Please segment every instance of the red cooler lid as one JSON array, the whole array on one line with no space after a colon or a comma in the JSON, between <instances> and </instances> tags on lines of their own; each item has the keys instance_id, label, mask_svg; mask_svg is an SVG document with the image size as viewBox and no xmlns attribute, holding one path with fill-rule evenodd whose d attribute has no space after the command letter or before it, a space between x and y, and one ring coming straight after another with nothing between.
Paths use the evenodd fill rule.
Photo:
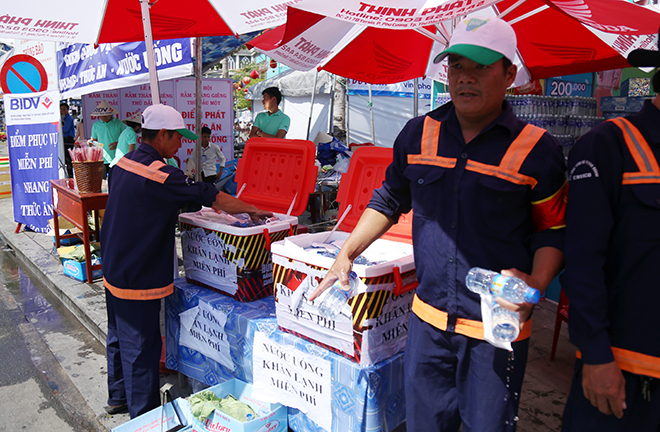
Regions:
<instances>
[{"instance_id":1,"label":"red cooler lid","mask_svg":"<svg viewBox=\"0 0 660 432\"><path fill-rule=\"evenodd\" d=\"M315 156L316 148L313 142L305 140L296 140L272 138L252 138L246 142L242 157L238 162L236 175L237 191L247 184L239 198L262 209L286 214L295 196L295 202L291 214L298 216L305 211L310 193L314 191L318 170L315 164Z\"/></svg>"},{"instance_id":2,"label":"red cooler lid","mask_svg":"<svg viewBox=\"0 0 660 432\"><path fill-rule=\"evenodd\" d=\"M393 160L393 148L375 147L361 147L354 152L351 158L348 172L342 175L336 200L340 202L338 218L342 216L348 204L352 204L352 208L339 227L342 231L351 232L356 226L358 221L372 197L373 191L381 186L384 179L387 168ZM412 244L412 212L400 217L399 222L392 227L381 237L388 240L404 242Z\"/></svg>"}]
</instances>

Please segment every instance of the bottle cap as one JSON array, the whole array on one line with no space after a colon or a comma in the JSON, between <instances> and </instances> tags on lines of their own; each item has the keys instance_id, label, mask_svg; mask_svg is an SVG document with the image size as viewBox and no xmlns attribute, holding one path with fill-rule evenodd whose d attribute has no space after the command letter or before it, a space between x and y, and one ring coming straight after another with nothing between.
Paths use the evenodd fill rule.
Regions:
<instances>
[{"instance_id":1,"label":"bottle cap","mask_svg":"<svg viewBox=\"0 0 660 432\"><path fill-rule=\"evenodd\" d=\"M541 294L539 290L532 288L528 288L525 293L524 296L524 301L528 303L535 304L539 302Z\"/></svg>"}]
</instances>

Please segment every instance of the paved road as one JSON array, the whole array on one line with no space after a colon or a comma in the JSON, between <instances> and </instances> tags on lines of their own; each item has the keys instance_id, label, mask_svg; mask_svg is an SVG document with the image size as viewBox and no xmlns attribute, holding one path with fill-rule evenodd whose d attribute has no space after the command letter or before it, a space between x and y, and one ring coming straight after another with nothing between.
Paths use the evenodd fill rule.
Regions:
<instances>
[{"instance_id":1,"label":"paved road","mask_svg":"<svg viewBox=\"0 0 660 432\"><path fill-rule=\"evenodd\" d=\"M100 371L98 359L103 357L103 348L99 342L92 338L79 322L54 302L55 308L47 298L48 292L40 293L24 273L18 269L7 252L0 252L0 407L0 431L30 430L69 431L103 431L108 430L101 425L65 369L74 376L97 374L99 384L104 378L104 371ZM82 378L90 382L82 385L88 389L94 379Z\"/></svg>"}]
</instances>

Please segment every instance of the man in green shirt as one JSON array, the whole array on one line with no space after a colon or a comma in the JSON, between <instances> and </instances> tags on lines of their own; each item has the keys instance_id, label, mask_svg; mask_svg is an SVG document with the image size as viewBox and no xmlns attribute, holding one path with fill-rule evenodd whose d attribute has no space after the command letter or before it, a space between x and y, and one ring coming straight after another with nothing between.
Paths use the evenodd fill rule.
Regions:
<instances>
[{"instance_id":1,"label":"man in green shirt","mask_svg":"<svg viewBox=\"0 0 660 432\"><path fill-rule=\"evenodd\" d=\"M262 92L262 102L265 112L258 113L250 132L250 138L256 137L279 138L284 138L288 131L290 124L290 118L277 107L281 101L282 97L280 90L276 87L269 87Z\"/></svg>"},{"instance_id":2,"label":"man in green shirt","mask_svg":"<svg viewBox=\"0 0 660 432\"><path fill-rule=\"evenodd\" d=\"M103 156L105 169L104 172L104 179L109 171L109 165L114 158L119 136L127 126L115 117L113 116L118 113L106 100L100 102L90 116L100 118L92 125L91 139L99 142L103 147Z\"/></svg>"}]
</instances>

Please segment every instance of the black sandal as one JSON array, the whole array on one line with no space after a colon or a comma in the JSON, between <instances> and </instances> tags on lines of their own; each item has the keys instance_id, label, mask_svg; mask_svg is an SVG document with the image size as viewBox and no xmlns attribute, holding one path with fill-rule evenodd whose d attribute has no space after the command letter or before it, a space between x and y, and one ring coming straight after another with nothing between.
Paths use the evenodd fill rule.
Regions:
<instances>
[{"instance_id":1,"label":"black sandal","mask_svg":"<svg viewBox=\"0 0 660 432\"><path fill-rule=\"evenodd\" d=\"M104 408L107 414L112 415L117 414L129 412L128 411L127 403L122 405L114 406L105 406Z\"/></svg>"}]
</instances>

